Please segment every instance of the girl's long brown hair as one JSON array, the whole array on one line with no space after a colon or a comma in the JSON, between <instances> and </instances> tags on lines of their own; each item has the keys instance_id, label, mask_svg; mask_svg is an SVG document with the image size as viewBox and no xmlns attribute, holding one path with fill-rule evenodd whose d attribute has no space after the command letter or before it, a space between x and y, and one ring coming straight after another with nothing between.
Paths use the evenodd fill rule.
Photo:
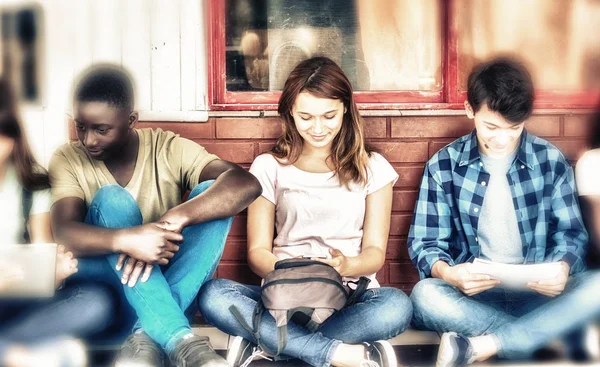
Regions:
<instances>
[{"instance_id":1,"label":"girl's long brown hair","mask_svg":"<svg viewBox=\"0 0 600 367\"><path fill-rule=\"evenodd\" d=\"M22 186L28 190L33 191L50 188L49 179L47 173L36 161L32 153L24 133L24 130L18 116L17 103L13 93L9 82L4 78L0 78L0 134L15 140L15 143L12 155L12 160L16 169L18 179Z\"/></svg>"},{"instance_id":2,"label":"girl's long brown hair","mask_svg":"<svg viewBox=\"0 0 600 367\"><path fill-rule=\"evenodd\" d=\"M297 65L286 80L278 106L278 111L283 123L283 132L271 152L275 157L286 160L288 165L296 162L301 154L304 142L296 128L292 113L292 109L299 94L305 91L316 97L343 101L345 109L341 129L332 142L332 150L330 158L337 176L341 183L346 186L351 182L366 184L368 177L368 166L369 156L372 150L365 142L363 124L353 96L353 90L350 82L340 67L331 59L324 57L315 57L304 61Z\"/></svg>"}]
</instances>

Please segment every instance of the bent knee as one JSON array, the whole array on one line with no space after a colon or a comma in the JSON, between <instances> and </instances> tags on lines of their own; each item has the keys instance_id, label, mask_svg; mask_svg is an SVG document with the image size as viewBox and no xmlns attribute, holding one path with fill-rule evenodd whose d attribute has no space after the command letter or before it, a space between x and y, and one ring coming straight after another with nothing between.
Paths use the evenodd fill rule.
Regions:
<instances>
[{"instance_id":1,"label":"bent knee","mask_svg":"<svg viewBox=\"0 0 600 367\"><path fill-rule=\"evenodd\" d=\"M81 318L84 323L88 325L93 329L100 331L106 328L114 317L117 309L118 299L116 292L112 291L109 286L89 283L75 286L80 288L76 296L77 301L79 304L79 311L77 317Z\"/></svg>"},{"instance_id":2,"label":"bent knee","mask_svg":"<svg viewBox=\"0 0 600 367\"><path fill-rule=\"evenodd\" d=\"M232 285L236 282L226 279L214 278L205 283L201 288L198 295L198 308L203 315L208 315L213 313L218 310L228 310L229 306L225 301L223 296L232 289Z\"/></svg>"},{"instance_id":3,"label":"bent knee","mask_svg":"<svg viewBox=\"0 0 600 367\"><path fill-rule=\"evenodd\" d=\"M89 208L99 211L105 217L115 213L121 213L120 216L130 217L141 223L142 217L138 204L130 193L125 189L118 185L106 185L100 188L96 193Z\"/></svg>"},{"instance_id":4,"label":"bent knee","mask_svg":"<svg viewBox=\"0 0 600 367\"><path fill-rule=\"evenodd\" d=\"M378 308L373 313L377 315L377 319L381 324L377 327L388 331L389 337L392 337L401 333L407 329L411 321L413 313L413 306L408 296L402 291L398 289L389 287L385 287L383 288L375 289L371 290L376 293L381 300Z\"/></svg>"},{"instance_id":5,"label":"bent knee","mask_svg":"<svg viewBox=\"0 0 600 367\"><path fill-rule=\"evenodd\" d=\"M215 181L216 180L207 180L201 182L194 187L190 193L189 198L192 198L200 194L208 189Z\"/></svg>"},{"instance_id":6,"label":"bent knee","mask_svg":"<svg viewBox=\"0 0 600 367\"><path fill-rule=\"evenodd\" d=\"M433 278L427 278L418 282L414 287L411 293L410 299L415 310L424 308L428 308L432 306L432 304L444 297L445 289L450 285L441 279Z\"/></svg>"}]
</instances>

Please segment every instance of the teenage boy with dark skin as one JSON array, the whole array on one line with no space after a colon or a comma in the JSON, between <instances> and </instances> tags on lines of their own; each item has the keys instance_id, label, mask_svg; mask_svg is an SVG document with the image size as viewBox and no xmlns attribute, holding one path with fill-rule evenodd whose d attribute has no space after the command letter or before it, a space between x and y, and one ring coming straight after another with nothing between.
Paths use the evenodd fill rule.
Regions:
<instances>
[{"instance_id":1,"label":"teenage boy with dark skin","mask_svg":"<svg viewBox=\"0 0 600 367\"><path fill-rule=\"evenodd\" d=\"M216 354L205 337L193 336L187 316L196 310L194 300L202 284L211 278L220 259L233 216L244 209L261 194L262 188L254 176L235 164L219 159L194 142L167 131L135 128L139 115L133 108L133 87L129 75L121 68L105 65L87 70L77 85L74 97L74 117L78 141L65 144L56 151L51 160L49 169L53 187L52 223L56 240L81 257L80 273L96 279L110 280L123 291L138 318L134 331L124 343L117 358L116 366L162 366L165 353L173 366L227 366L226 361ZM187 190L191 191L188 200L181 204L181 198Z\"/></svg>"},{"instance_id":2,"label":"teenage boy with dark skin","mask_svg":"<svg viewBox=\"0 0 600 367\"><path fill-rule=\"evenodd\" d=\"M509 359L526 358L552 340L575 333L600 315L600 299L597 295L600 273L585 270L584 260L588 239L579 208L573 170L568 161L558 149L546 141L528 133L523 126L533 110L534 90L530 74L520 63L510 59L500 58L476 66L469 76L467 100L464 105L468 118L474 121L475 130L444 147L427 162L408 238L409 253L422 278L411 293L414 309L413 324L419 328L443 332L437 362L438 367L465 365L497 355ZM525 290L504 289L500 281L474 271L472 262L476 257L506 264L560 263L560 272L552 279L529 282Z\"/></svg>"}]
</instances>

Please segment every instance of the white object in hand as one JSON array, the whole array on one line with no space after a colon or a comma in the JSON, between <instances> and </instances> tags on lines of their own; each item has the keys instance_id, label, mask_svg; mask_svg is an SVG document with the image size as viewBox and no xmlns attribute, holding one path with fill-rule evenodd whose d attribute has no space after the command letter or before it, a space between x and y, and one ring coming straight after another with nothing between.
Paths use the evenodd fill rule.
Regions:
<instances>
[{"instance_id":1,"label":"white object in hand","mask_svg":"<svg viewBox=\"0 0 600 367\"><path fill-rule=\"evenodd\" d=\"M500 286L508 288L527 289L527 283L536 281L553 279L557 277L561 270L561 265L559 262L538 264L505 264L477 258L475 259L471 268L471 273L488 275L493 279L499 280L501 282Z\"/></svg>"}]
</instances>

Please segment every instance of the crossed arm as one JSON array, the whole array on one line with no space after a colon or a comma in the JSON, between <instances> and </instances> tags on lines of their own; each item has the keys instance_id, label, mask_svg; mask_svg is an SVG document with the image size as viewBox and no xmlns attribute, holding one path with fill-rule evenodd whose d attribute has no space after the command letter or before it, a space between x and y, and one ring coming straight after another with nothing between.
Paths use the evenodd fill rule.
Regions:
<instances>
[{"instance_id":1,"label":"crossed arm","mask_svg":"<svg viewBox=\"0 0 600 367\"><path fill-rule=\"evenodd\" d=\"M126 257L130 258L124 270L122 282L133 286L145 267L145 276L149 276L152 264L166 265L179 249L177 243L183 240L181 230L187 226L219 218L232 216L240 212L259 196L261 192L260 185L253 175L233 163L215 159L203 169L199 179L200 182L213 179L215 183L203 193L192 199L169 210L156 222L125 229L110 229L84 224L86 212L84 200L72 197L61 199L53 205L51 212L53 229L57 242L63 244L78 256L118 253L122 254L118 265L122 266ZM135 278L133 282L128 279L131 275Z\"/></svg>"}]
</instances>

